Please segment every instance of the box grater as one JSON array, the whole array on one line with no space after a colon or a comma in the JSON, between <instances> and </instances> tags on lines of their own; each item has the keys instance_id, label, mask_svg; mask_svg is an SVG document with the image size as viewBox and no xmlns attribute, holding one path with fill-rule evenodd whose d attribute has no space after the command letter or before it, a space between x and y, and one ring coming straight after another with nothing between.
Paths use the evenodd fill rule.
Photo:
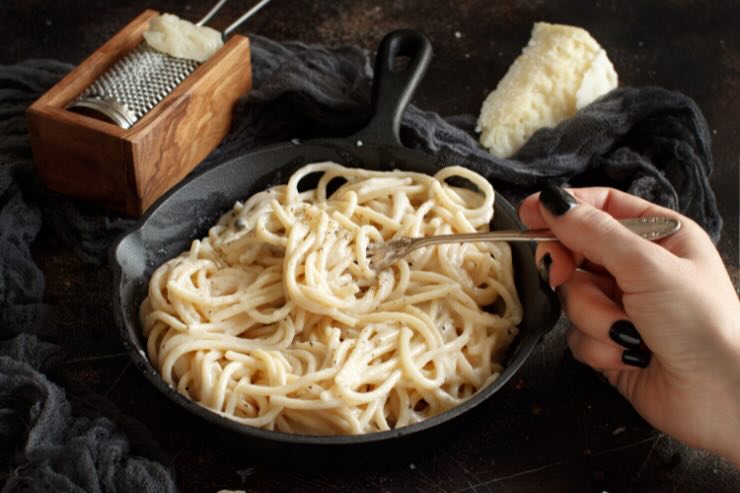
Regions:
<instances>
[{"instance_id":1,"label":"box grater","mask_svg":"<svg viewBox=\"0 0 740 493\"><path fill-rule=\"evenodd\" d=\"M130 101L123 110L121 91L104 104L88 109L81 107L69 110L70 103L81 100L80 95L101 82L106 72L115 73L114 65L146 46L143 34L160 12L146 9L93 52L67 75L36 100L27 110L27 120L36 173L48 189L134 217L140 216L154 202L190 172L220 143L232 125L234 104L251 89L252 78L249 39L234 32L209 59L201 63L171 90L165 83L163 91L168 94L147 111L146 105L131 128L123 128L101 110L110 111L126 125L138 115L128 115L129 104L132 112L138 107Z\"/></svg>"},{"instance_id":2,"label":"box grater","mask_svg":"<svg viewBox=\"0 0 740 493\"><path fill-rule=\"evenodd\" d=\"M125 55L81 93L66 109L109 121L125 129L130 128L169 94L200 65L198 61L174 57L156 50L144 41ZM261 0L221 33L224 39L243 23L267 4L270 0ZM221 0L195 25L202 26L217 13L227 0Z\"/></svg>"}]
</instances>

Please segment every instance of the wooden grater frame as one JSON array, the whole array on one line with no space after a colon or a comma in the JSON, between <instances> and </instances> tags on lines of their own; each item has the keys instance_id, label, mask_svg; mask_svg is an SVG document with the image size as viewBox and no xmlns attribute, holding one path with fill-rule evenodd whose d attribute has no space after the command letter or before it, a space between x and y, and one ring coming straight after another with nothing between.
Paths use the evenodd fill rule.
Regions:
<instances>
[{"instance_id":1,"label":"wooden grater frame","mask_svg":"<svg viewBox=\"0 0 740 493\"><path fill-rule=\"evenodd\" d=\"M219 144L230 129L233 105L252 87L249 39L235 34L209 59L198 67L168 95L129 129L123 129L117 125L66 110L66 106L127 52L141 43L151 18L160 14L155 10L146 10L113 37L29 107L27 115L32 150L37 174L49 189L97 204L130 216L139 217L156 200L184 177Z\"/></svg>"}]
</instances>

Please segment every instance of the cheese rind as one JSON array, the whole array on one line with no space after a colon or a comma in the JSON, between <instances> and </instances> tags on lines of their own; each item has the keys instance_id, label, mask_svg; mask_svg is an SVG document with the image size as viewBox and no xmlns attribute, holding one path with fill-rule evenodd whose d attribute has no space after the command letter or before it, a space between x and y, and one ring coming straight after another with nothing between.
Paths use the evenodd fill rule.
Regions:
<instances>
[{"instance_id":1,"label":"cheese rind","mask_svg":"<svg viewBox=\"0 0 740 493\"><path fill-rule=\"evenodd\" d=\"M153 18L150 22L149 28L143 35L147 43L156 50L178 58L183 58L203 62L212 56L223 44L221 33L211 28L204 26L197 26L189 21L183 20L172 14L164 14Z\"/></svg>"},{"instance_id":2,"label":"cheese rind","mask_svg":"<svg viewBox=\"0 0 740 493\"><path fill-rule=\"evenodd\" d=\"M617 87L618 77L605 52L586 30L577 27L540 22L535 24L528 44L495 89L484 101L478 123L481 144L497 157L510 157L540 128L553 127L605 93Z\"/></svg>"}]
</instances>

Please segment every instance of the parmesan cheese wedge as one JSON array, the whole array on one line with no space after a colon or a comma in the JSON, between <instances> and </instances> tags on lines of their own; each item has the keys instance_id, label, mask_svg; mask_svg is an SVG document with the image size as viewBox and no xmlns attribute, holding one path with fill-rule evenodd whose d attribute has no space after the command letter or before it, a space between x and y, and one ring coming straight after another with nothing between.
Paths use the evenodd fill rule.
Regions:
<instances>
[{"instance_id":1,"label":"parmesan cheese wedge","mask_svg":"<svg viewBox=\"0 0 740 493\"><path fill-rule=\"evenodd\" d=\"M577 110L618 86L618 76L606 53L587 31L577 27L540 22L535 24L528 44L495 89L484 101L476 130L481 133L479 142L497 157L508 157L515 153L539 128L552 127L575 114Z\"/></svg>"}]
</instances>

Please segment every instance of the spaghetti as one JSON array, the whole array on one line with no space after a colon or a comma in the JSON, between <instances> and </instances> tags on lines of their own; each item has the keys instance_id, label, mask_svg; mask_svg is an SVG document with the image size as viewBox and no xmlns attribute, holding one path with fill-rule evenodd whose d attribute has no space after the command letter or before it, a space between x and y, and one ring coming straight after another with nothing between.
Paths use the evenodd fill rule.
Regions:
<instances>
[{"instance_id":1,"label":"spaghetti","mask_svg":"<svg viewBox=\"0 0 740 493\"><path fill-rule=\"evenodd\" d=\"M193 241L189 250L159 267L153 274L140 313L149 357L166 381L184 395L219 414L248 425L291 433L312 434L361 434L407 426L456 407L500 375L504 352L515 336L523 314L514 283L510 247L505 243L448 244L419 249L380 273L370 266L367 245L396 238L481 231L487 230L493 214L494 190L483 177L462 167L446 167L433 176L402 171L380 172L349 168L330 162L307 164L292 175L287 183L259 192L221 217L205 238ZM321 172L317 187L301 192L301 179ZM450 185L449 178L468 182L466 187Z\"/></svg>"}]
</instances>

